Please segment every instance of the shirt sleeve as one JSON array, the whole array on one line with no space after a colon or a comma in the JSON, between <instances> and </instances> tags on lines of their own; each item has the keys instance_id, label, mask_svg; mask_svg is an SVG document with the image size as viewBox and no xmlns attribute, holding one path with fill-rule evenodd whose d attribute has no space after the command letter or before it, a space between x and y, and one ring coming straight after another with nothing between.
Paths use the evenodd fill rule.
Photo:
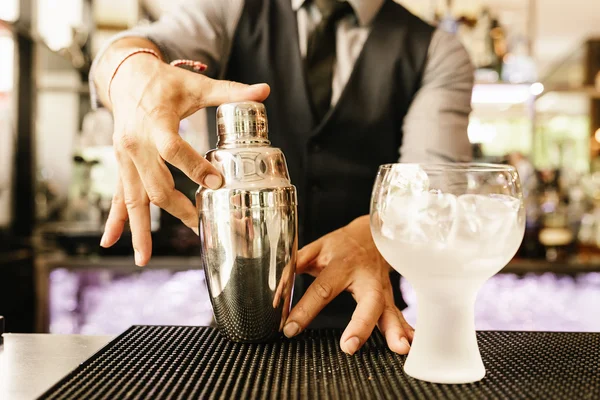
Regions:
<instances>
[{"instance_id":1,"label":"shirt sleeve","mask_svg":"<svg viewBox=\"0 0 600 400\"><path fill-rule=\"evenodd\" d=\"M474 69L467 52L456 36L438 29L434 33L429 49L421 87L413 100L405 117L403 128L403 141L400 151L400 163L469 161L472 157L472 149L467 132L469 117L471 110L471 100L474 81Z\"/></svg>"},{"instance_id":2,"label":"shirt sleeve","mask_svg":"<svg viewBox=\"0 0 600 400\"><path fill-rule=\"evenodd\" d=\"M137 27L120 33L113 37L104 45L95 58L90 71L89 81L93 106L97 106L97 92L94 83L94 75L95 65L111 44L118 40L128 37L140 37L151 40L161 51L167 63L177 59L187 59L204 62L208 67L205 75L215 78L219 77L223 74L224 64L229 57L232 41L244 7L244 0L181 0L181 2L157 21L151 24Z\"/></svg>"}]
</instances>

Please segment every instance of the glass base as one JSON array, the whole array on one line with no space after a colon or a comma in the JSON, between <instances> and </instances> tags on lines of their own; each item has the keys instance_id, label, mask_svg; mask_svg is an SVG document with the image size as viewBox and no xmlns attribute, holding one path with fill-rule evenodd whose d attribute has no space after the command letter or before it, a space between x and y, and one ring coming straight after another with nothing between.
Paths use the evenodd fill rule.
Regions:
<instances>
[{"instance_id":1,"label":"glass base","mask_svg":"<svg viewBox=\"0 0 600 400\"><path fill-rule=\"evenodd\" d=\"M477 382L481 380L485 377L486 371L483 362L475 363L469 367L455 368L450 369L445 367L439 368L430 364L424 367L418 363L410 363L410 356L405 363L404 368L404 372L409 376L413 378L433 383L448 384L465 384Z\"/></svg>"}]
</instances>

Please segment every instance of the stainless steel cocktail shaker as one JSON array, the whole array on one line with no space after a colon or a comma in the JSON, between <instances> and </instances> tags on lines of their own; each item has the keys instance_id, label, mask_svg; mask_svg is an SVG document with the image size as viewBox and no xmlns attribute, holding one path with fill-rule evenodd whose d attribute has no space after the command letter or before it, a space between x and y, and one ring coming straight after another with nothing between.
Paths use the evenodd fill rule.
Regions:
<instances>
[{"instance_id":1,"label":"stainless steel cocktail shaker","mask_svg":"<svg viewBox=\"0 0 600 400\"><path fill-rule=\"evenodd\" d=\"M266 111L263 104L254 102L224 104L217 109L218 147L208 152L206 157L224 176L225 184L221 189L213 190L201 187L196 193L196 202L199 213L199 232L202 244L202 260L217 326L231 340L241 342L259 342L269 340L278 336L289 313L295 271L298 242L297 235L297 203L296 188L291 184L285 158L281 150L270 146Z\"/></svg>"}]
</instances>

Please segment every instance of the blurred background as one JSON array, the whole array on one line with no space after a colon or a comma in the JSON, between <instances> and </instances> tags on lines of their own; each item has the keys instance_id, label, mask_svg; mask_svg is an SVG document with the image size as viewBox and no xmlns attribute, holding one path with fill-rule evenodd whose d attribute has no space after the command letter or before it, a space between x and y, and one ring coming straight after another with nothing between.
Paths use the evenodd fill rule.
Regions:
<instances>
[{"instance_id":1,"label":"blurred background","mask_svg":"<svg viewBox=\"0 0 600 400\"><path fill-rule=\"evenodd\" d=\"M91 111L87 76L92 59L110 36L135 25L149 23L176 4L179 0L0 0L0 315L5 315L8 332L116 334L134 324L208 325L212 314L200 264L198 240L187 228L153 208L154 258L146 269L135 268L128 233L113 249L103 250L98 245L116 181L116 164L111 147L112 119L108 111ZM469 135L477 160L515 164L522 178L527 208L527 232L517 257L482 289L477 304L477 328L504 330L600 331L600 207L600 2L587 0L407 0L399 1L420 17L460 36L477 68ZM200 152L208 151L206 115L201 111L181 124L180 134ZM414 294L405 283L409 322L415 319ZM196 187L183 176L176 175L177 183L191 198Z\"/></svg>"}]
</instances>

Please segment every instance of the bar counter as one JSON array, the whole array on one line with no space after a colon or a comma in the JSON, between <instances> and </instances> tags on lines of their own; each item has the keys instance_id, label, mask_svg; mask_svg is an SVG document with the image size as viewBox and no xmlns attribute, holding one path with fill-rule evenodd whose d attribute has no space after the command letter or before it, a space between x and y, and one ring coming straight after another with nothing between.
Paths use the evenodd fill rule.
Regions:
<instances>
[{"instance_id":1,"label":"bar counter","mask_svg":"<svg viewBox=\"0 0 600 400\"><path fill-rule=\"evenodd\" d=\"M4 344L0 346L0 399L11 400L29 400L37 398L60 379L112 340L113 336L58 335L44 334L4 334Z\"/></svg>"},{"instance_id":2,"label":"bar counter","mask_svg":"<svg viewBox=\"0 0 600 400\"><path fill-rule=\"evenodd\" d=\"M237 398L302 399L368 399L372 398L409 399L501 399L512 398L547 399L594 399L600 397L600 333L516 332L479 331L478 340L487 375L481 382L464 385L433 384L413 379L405 374L402 368L405 358L389 351L378 330L355 356L347 356L339 350L340 330L309 331L292 340L281 339L270 343L252 344L233 343L222 337L215 328L183 326L134 326L115 338L105 337L41 335L6 335L5 347L0 349L0 365L2 373L0 398L15 400L42 399L172 399Z\"/></svg>"}]
</instances>

